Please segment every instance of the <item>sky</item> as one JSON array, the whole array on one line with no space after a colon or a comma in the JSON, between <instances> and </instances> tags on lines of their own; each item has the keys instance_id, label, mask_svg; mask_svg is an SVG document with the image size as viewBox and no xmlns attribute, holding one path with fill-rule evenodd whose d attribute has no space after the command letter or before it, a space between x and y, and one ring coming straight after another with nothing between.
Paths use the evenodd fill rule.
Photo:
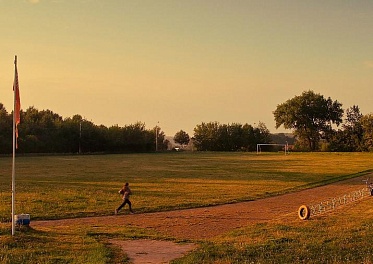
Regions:
<instances>
[{"instance_id":1,"label":"sky","mask_svg":"<svg viewBox=\"0 0 373 264\"><path fill-rule=\"evenodd\" d=\"M18 58L18 70L22 110L32 106L40 110L49 109L65 118L78 114L98 125L110 126L115 125L123 126L143 122L149 130L159 125L168 137L183 129L192 136L194 128L203 122L236 123L256 125L262 121L272 133L288 132L281 127L276 130L273 112L278 105L309 90L341 102L345 109L357 104L363 114L373 113L373 1L369 0L224 0L141 0L137 1L117 0L0 0L0 101L10 113L13 109L14 56Z\"/></svg>"}]
</instances>

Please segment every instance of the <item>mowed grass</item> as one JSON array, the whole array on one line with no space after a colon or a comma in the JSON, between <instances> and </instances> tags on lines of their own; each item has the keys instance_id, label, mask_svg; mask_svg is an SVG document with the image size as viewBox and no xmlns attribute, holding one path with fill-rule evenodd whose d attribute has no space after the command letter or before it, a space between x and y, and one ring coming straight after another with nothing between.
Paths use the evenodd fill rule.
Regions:
<instances>
[{"instance_id":1,"label":"mowed grass","mask_svg":"<svg viewBox=\"0 0 373 264\"><path fill-rule=\"evenodd\" d=\"M251 200L325 184L351 177L357 173L372 169L373 153L292 153L286 156L282 154L222 153L181 152L170 153L113 155L16 157L16 213L30 213L32 219L54 219L100 215L112 215L115 209L121 202L118 191L125 182L129 182L134 193L132 197L133 207L137 213L205 206ZM11 158L0 158L0 220L0 247L2 251L0 262L5 263L109 263L118 258L125 259L117 250L110 247L104 242L106 237L133 237L150 236L149 232L142 233L142 230L132 230L122 227L92 231L87 227L69 227L58 232L29 230L25 232L18 232L16 237L10 237L11 191ZM271 223L241 231L243 235L232 234L222 239L203 245L202 251L190 255L183 263L241 263L245 259L255 259L262 263L280 263L274 260L290 254L277 248L291 245L299 250L299 242L307 244L302 252L319 250L316 240L305 239L317 228L321 228L324 233L344 234L348 236L348 229L333 230L333 223L328 223L329 219L321 219L322 224L310 221L307 228L296 223ZM338 244L342 236L331 236L330 243ZM370 221L362 214L356 213L356 217L362 218L361 222ZM262 235L261 241L250 238ZM290 234L282 237L282 233ZM335 255L335 260L341 260Z\"/></svg>"},{"instance_id":2,"label":"mowed grass","mask_svg":"<svg viewBox=\"0 0 373 264\"><path fill-rule=\"evenodd\" d=\"M143 212L178 209L228 203L255 199L338 180L344 176L371 169L373 155L369 153L345 154L334 154L326 153L306 154L276 155L245 153L185 153L114 155L62 156L16 157L16 213L30 213L33 219L51 219L112 214L120 202L118 191L125 182L129 182L134 194L132 198L134 208L138 213ZM11 158L0 158L0 219L6 219L10 217L11 189Z\"/></svg>"},{"instance_id":3,"label":"mowed grass","mask_svg":"<svg viewBox=\"0 0 373 264\"><path fill-rule=\"evenodd\" d=\"M202 243L196 251L174 262L175 264L198 263L240 264L257 263L328 263L369 264L373 263L373 198L368 198L339 209L324 215L313 218L307 221L297 219L287 222L276 220L267 223L253 224L209 241Z\"/></svg>"}]
</instances>

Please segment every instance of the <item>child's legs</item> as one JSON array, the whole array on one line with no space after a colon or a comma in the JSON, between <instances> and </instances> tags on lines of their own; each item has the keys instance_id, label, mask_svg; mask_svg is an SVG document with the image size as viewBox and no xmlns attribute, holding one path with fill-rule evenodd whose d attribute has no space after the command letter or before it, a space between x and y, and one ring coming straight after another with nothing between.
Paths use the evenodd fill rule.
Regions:
<instances>
[{"instance_id":1,"label":"child's legs","mask_svg":"<svg viewBox=\"0 0 373 264\"><path fill-rule=\"evenodd\" d=\"M125 206L126 202L125 200L118 208L117 211L121 210L124 206Z\"/></svg>"},{"instance_id":2,"label":"child's legs","mask_svg":"<svg viewBox=\"0 0 373 264\"><path fill-rule=\"evenodd\" d=\"M132 205L129 199L125 199L125 200L124 204L128 203L129 207L129 209L132 213Z\"/></svg>"}]
</instances>

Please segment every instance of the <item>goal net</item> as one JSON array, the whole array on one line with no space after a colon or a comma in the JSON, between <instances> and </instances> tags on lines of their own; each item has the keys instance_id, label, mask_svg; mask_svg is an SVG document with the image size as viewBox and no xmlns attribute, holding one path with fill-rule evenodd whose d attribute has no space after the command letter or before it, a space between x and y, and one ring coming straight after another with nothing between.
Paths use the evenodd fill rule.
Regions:
<instances>
[{"instance_id":1,"label":"goal net","mask_svg":"<svg viewBox=\"0 0 373 264\"><path fill-rule=\"evenodd\" d=\"M257 154L261 153L262 152L284 152L285 155L289 154L288 153L288 144L276 144L260 143L262 144L257 144Z\"/></svg>"}]
</instances>

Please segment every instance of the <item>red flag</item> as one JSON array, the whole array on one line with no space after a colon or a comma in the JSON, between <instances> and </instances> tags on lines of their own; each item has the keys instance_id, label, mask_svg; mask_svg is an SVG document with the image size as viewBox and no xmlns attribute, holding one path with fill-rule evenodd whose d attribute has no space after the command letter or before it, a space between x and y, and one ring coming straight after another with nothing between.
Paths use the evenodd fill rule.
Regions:
<instances>
[{"instance_id":1,"label":"red flag","mask_svg":"<svg viewBox=\"0 0 373 264\"><path fill-rule=\"evenodd\" d=\"M18 148L17 140L18 138L18 126L20 122L20 112L21 106L20 102L19 85L18 80L17 61L17 55L15 58L15 72L13 88L14 94L14 120L16 139L16 148Z\"/></svg>"}]
</instances>

